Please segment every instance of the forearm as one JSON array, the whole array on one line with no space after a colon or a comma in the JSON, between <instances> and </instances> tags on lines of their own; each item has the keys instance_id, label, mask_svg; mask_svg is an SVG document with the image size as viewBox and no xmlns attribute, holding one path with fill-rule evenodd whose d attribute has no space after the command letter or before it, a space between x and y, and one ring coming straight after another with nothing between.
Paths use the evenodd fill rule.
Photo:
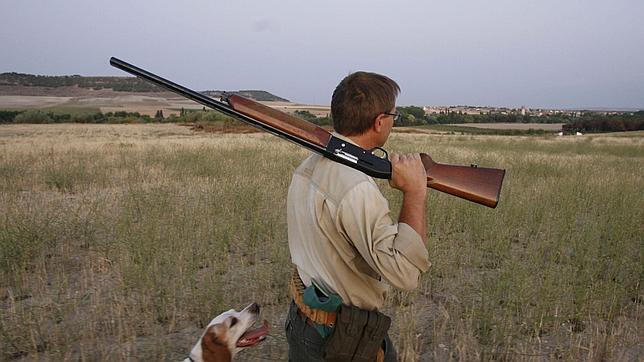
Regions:
<instances>
[{"instance_id":1,"label":"forearm","mask_svg":"<svg viewBox=\"0 0 644 362\"><path fill-rule=\"evenodd\" d=\"M426 220L426 190L415 192L407 192L403 194L403 200L399 218L399 223L405 223L414 229L421 237L424 242L426 242L427 235Z\"/></svg>"}]
</instances>

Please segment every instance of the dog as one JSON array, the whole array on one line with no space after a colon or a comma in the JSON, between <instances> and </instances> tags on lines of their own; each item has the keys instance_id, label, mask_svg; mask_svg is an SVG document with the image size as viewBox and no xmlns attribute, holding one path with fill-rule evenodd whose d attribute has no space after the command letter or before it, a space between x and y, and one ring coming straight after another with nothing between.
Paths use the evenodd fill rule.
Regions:
<instances>
[{"instance_id":1,"label":"dog","mask_svg":"<svg viewBox=\"0 0 644 362\"><path fill-rule=\"evenodd\" d=\"M265 319L262 326L255 329L251 329L259 317L260 307L257 303L252 303L239 312L233 309L223 313L214 318L208 325L200 338L191 351L189 357L184 360L184 362L218 362L231 361L237 353L248 347L254 346L263 341L266 337L268 333L268 324Z\"/></svg>"}]
</instances>

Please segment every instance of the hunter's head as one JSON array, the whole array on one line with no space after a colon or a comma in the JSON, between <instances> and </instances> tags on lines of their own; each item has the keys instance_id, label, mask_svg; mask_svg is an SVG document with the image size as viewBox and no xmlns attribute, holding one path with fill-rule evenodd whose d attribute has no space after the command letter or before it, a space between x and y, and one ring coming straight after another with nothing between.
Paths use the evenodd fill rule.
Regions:
<instances>
[{"instance_id":1,"label":"hunter's head","mask_svg":"<svg viewBox=\"0 0 644 362\"><path fill-rule=\"evenodd\" d=\"M365 134L382 122L384 126L389 128L386 133L385 142L393 123L396 98L400 91L398 84L390 78L379 74L359 71L349 75L340 82L333 93L331 105L331 112L335 131L345 136L356 136Z\"/></svg>"}]
</instances>

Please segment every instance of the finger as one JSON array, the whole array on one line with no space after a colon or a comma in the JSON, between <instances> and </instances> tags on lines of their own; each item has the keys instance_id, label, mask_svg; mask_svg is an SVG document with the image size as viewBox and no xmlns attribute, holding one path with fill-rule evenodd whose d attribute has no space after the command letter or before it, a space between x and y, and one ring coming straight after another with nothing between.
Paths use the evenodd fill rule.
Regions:
<instances>
[{"instance_id":1,"label":"finger","mask_svg":"<svg viewBox=\"0 0 644 362\"><path fill-rule=\"evenodd\" d=\"M415 163L419 165L419 167L425 168L421 158L420 154L415 154Z\"/></svg>"}]
</instances>

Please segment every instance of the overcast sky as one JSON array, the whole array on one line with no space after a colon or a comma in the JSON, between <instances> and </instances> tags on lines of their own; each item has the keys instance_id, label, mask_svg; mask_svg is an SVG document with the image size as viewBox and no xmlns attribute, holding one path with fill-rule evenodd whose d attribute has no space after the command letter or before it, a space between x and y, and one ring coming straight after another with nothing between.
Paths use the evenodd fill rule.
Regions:
<instances>
[{"instance_id":1,"label":"overcast sky","mask_svg":"<svg viewBox=\"0 0 644 362\"><path fill-rule=\"evenodd\" d=\"M77 0L0 0L0 73L10 71L40 74L125 75L108 64L109 56L115 56L194 89L264 89L296 102L328 104L334 87L348 73L359 70L375 71L390 76L402 87L399 105L488 105L579 108L584 107L623 107L644 108L644 0L542 0L358 1L176 0L119 0L99 1Z\"/></svg>"}]
</instances>

